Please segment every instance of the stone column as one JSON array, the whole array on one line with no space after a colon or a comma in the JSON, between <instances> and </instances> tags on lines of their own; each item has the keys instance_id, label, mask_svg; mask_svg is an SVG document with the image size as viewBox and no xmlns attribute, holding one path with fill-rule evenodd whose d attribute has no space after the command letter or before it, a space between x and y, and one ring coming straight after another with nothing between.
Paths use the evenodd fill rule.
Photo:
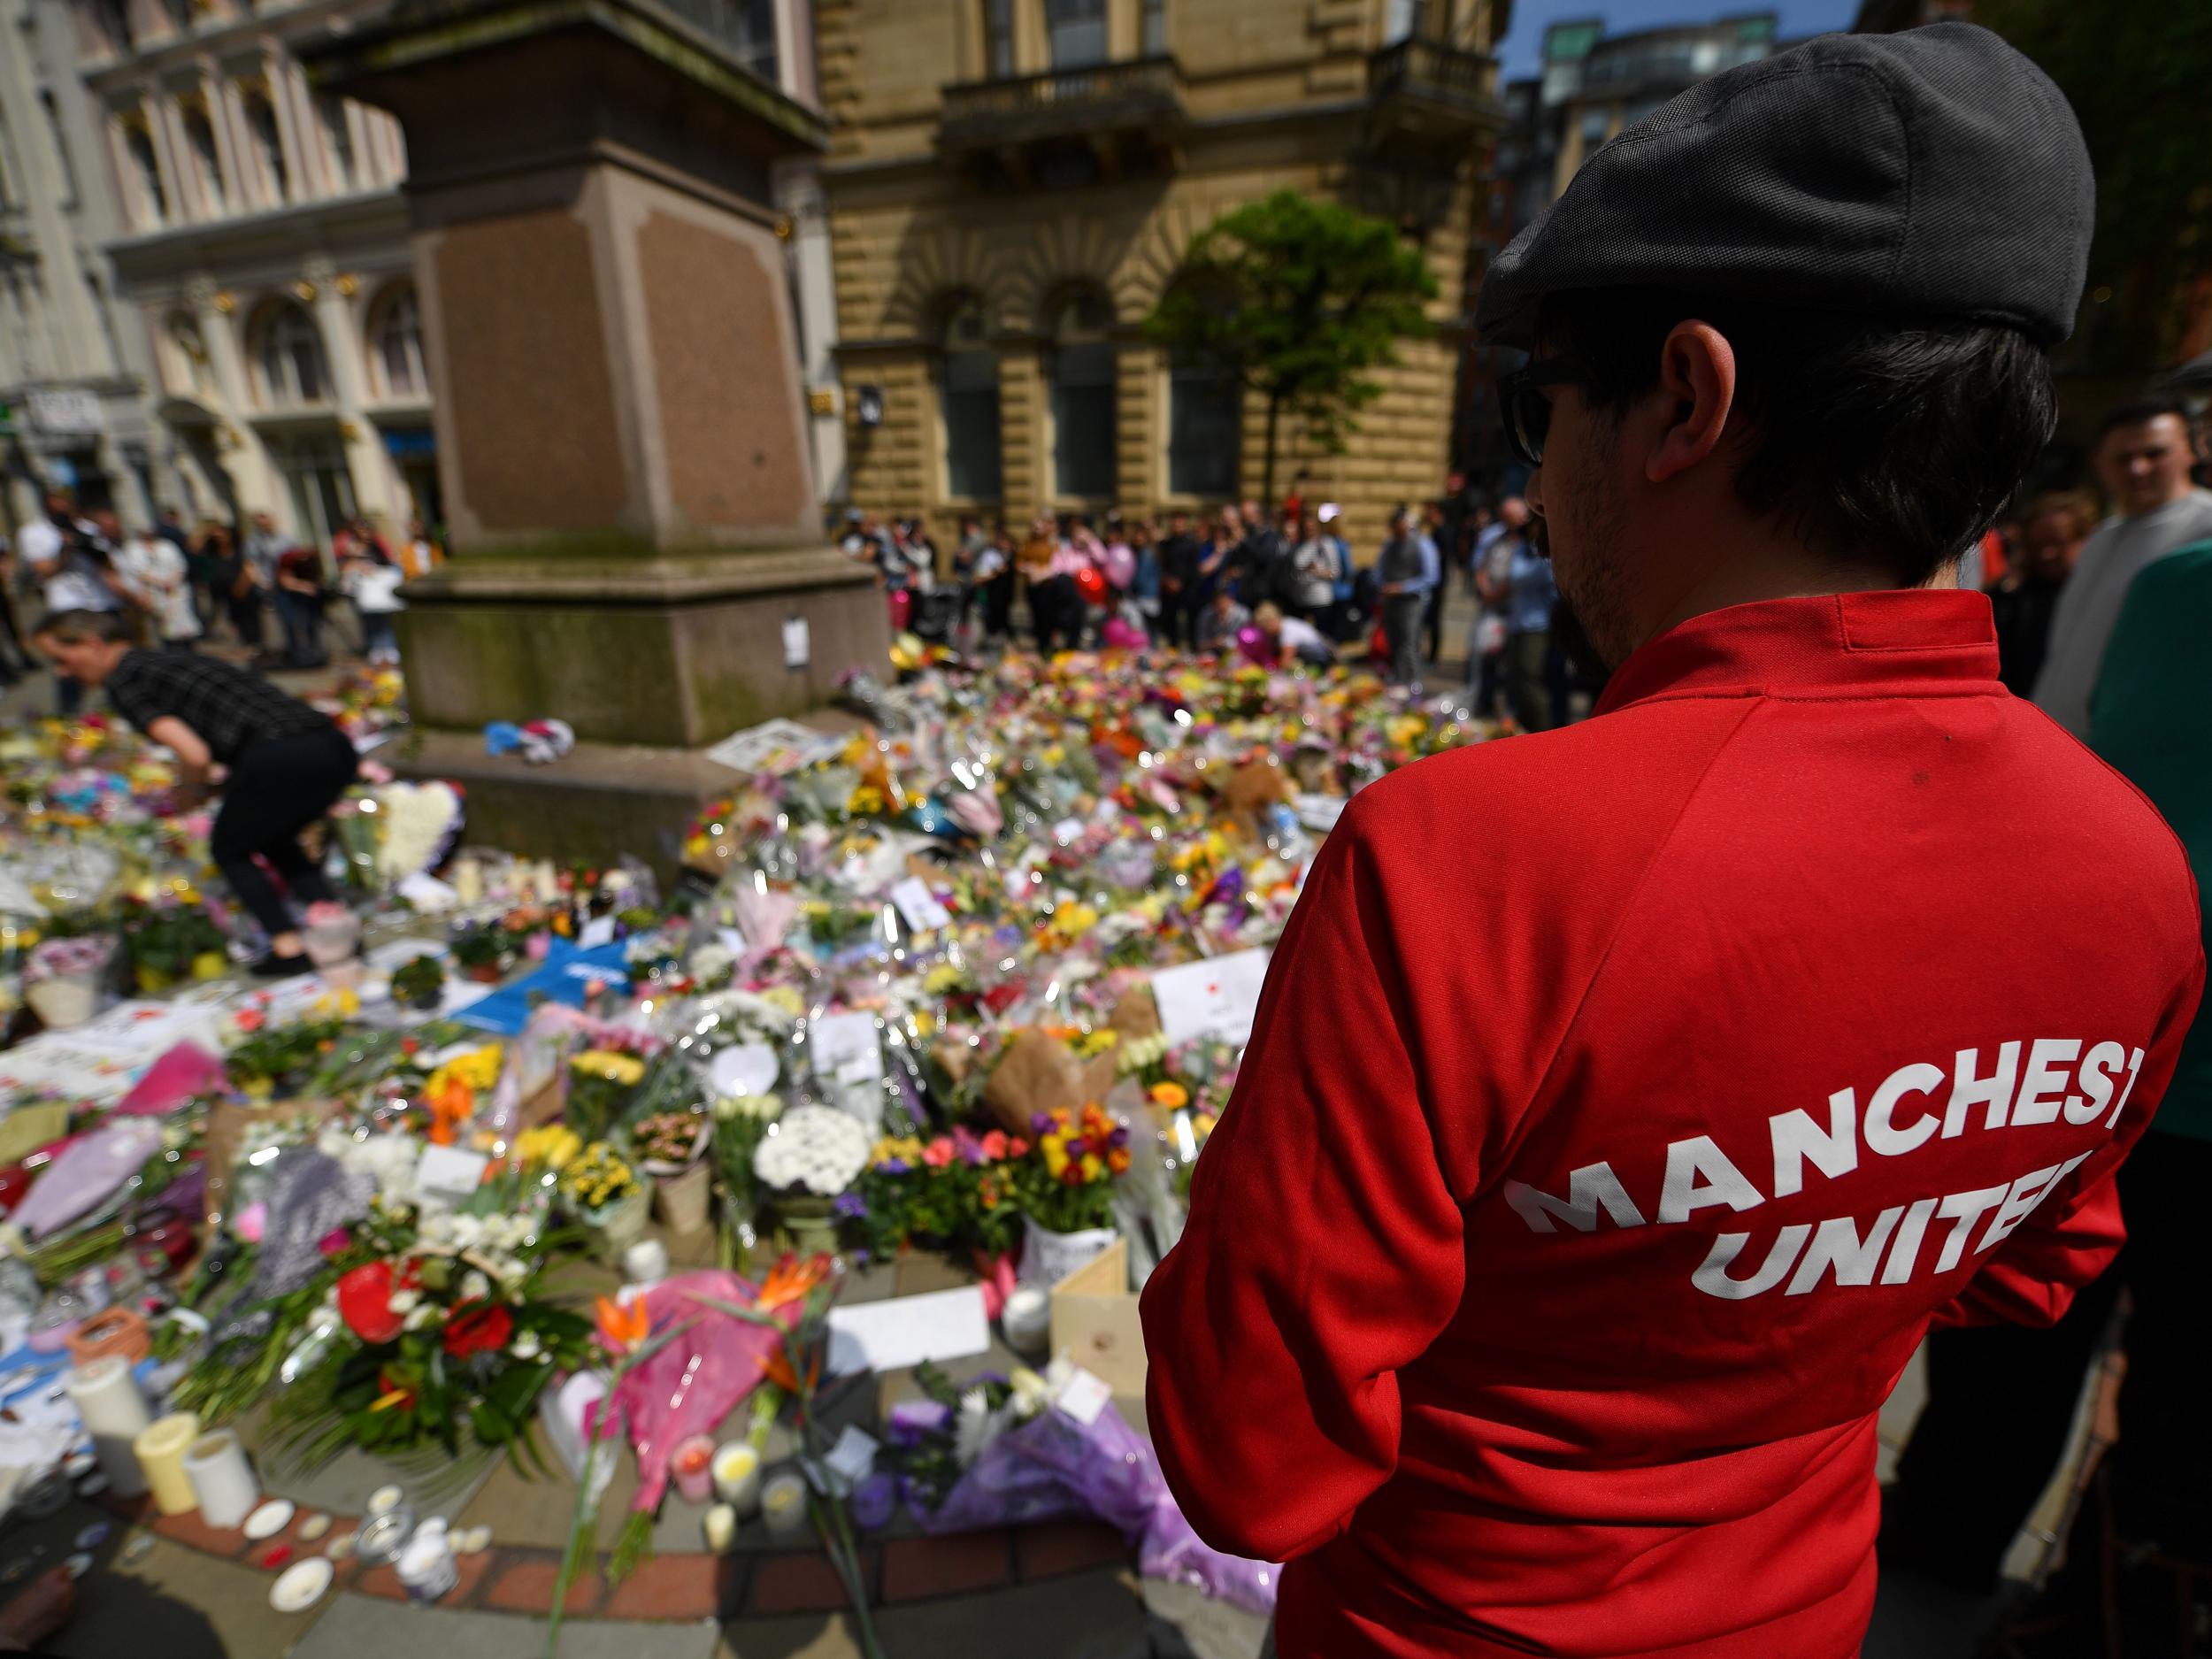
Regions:
<instances>
[{"instance_id":1,"label":"stone column","mask_svg":"<svg viewBox=\"0 0 2212 1659\"><path fill-rule=\"evenodd\" d=\"M242 515L265 511L280 513L279 484L269 456L254 430L241 417L253 403L249 372L242 352L234 296L218 291L211 280L202 276L188 282L186 296L193 309L219 396L218 410L223 420L213 436L219 463L227 474Z\"/></svg>"},{"instance_id":2,"label":"stone column","mask_svg":"<svg viewBox=\"0 0 2212 1659\"><path fill-rule=\"evenodd\" d=\"M688 749L826 698L842 670L884 661L887 618L872 576L824 541L812 478L793 311L769 182L772 165L825 147L825 121L741 66L733 51L650 0L463 0L399 7L387 20L303 44L311 84L392 111L404 134L414 253L451 551L447 565L409 586L401 626L413 714L424 726L477 732L488 720L557 715L588 741ZM804 623L805 661L787 662L787 624Z\"/></svg>"}]
</instances>

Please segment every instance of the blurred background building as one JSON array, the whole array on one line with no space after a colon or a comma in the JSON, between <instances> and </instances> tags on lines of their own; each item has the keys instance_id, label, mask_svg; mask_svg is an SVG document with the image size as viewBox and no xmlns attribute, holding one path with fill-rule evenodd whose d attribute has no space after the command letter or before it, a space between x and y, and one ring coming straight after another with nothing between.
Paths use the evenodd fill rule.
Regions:
<instances>
[{"instance_id":1,"label":"blurred background building","mask_svg":"<svg viewBox=\"0 0 2212 1659\"><path fill-rule=\"evenodd\" d=\"M1406 344L1347 457L1288 451L1277 474L1310 501L1340 501L1357 545L1379 538L1390 503L1433 494L1447 464L1476 193L1499 117L1490 50L1502 18L1494 0L818 0L823 102L835 122L824 180L830 198L853 499L945 529L964 511L1019 523L1036 511L1198 510L1259 489L1262 425L1234 388L1179 366L1143 336L1141 322L1172 281L1191 237L1222 212L1286 186L1388 217L1421 244L1440 282L1434 337Z\"/></svg>"},{"instance_id":2,"label":"blurred background building","mask_svg":"<svg viewBox=\"0 0 2212 1659\"><path fill-rule=\"evenodd\" d=\"M8 37L32 43L27 54L0 50L0 388L14 432L5 437L10 517L19 522L50 483L145 522L160 503L228 518L265 510L289 533L327 546L333 528L358 511L395 530L441 518L438 464L404 200L406 157L397 125L386 114L311 88L291 49L305 38L380 18L388 0L320 0L250 5L246 0L0 0ZM818 492L842 497L842 440L831 357L834 324L827 220L810 162L779 175L811 407ZM720 38L741 41L747 66L806 104L816 103L809 0L695 0Z\"/></svg>"}]
</instances>

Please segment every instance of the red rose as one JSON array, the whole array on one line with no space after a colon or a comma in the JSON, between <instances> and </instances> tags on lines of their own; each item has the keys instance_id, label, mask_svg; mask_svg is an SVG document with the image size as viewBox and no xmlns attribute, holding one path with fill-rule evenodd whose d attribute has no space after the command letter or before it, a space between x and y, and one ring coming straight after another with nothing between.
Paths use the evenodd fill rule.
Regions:
<instances>
[{"instance_id":1,"label":"red rose","mask_svg":"<svg viewBox=\"0 0 2212 1659\"><path fill-rule=\"evenodd\" d=\"M503 1352L511 1336L514 1322L511 1310L502 1304L478 1302L457 1308L449 1319L444 1331L444 1348L449 1356L461 1360L479 1352Z\"/></svg>"},{"instance_id":2,"label":"red rose","mask_svg":"<svg viewBox=\"0 0 2212 1659\"><path fill-rule=\"evenodd\" d=\"M373 1345L390 1341L398 1336L403 1326L403 1316L392 1311L388 1304L396 1288L412 1287L403 1283L396 1285L391 1263L380 1260L359 1266L341 1276L337 1287L339 1310L346 1325L363 1342Z\"/></svg>"}]
</instances>

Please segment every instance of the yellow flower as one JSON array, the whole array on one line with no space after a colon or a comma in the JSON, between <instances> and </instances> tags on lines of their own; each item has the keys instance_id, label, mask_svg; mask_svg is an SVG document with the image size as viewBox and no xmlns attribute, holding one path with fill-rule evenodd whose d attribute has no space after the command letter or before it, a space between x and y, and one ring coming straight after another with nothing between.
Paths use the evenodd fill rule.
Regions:
<instances>
[{"instance_id":1,"label":"yellow flower","mask_svg":"<svg viewBox=\"0 0 2212 1659\"><path fill-rule=\"evenodd\" d=\"M885 796L873 785L863 784L855 788L848 799L845 809L849 815L856 816L869 815L881 812L886 807Z\"/></svg>"},{"instance_id":2,"label":"yellow flower","mask_svg":"<svg viewBox=\"0 0 2212 1659\"><path fill-rule=\"evenodd\" d=\"M1044 1158L1048 1176L1057 1180L1069 1164L1065 1137L1057 1134L1042 1137L1038 1145Z\"/></svg>"},{"instance_id":3,"label":"yellow flower","mask_svg":"<svg viewBox=\"0 0 2212 1659\"><path fill-rule=\"evenodd\" d=\"M616 1051L591 1050L574 1056L570 1063L572 1070L626 1087L633 1087L641 1080L645 1069L642 1061L634 1056Z\"/></svg>"},{"instance_id":4,"label":"yellow flower","mask_svg":"<svg viewBox=\"0 0 2212 1659\"><path fill-rule=\"evenodd\" d=\"M433 1071L425 1092L434 1094L457 1080L479 1092L490 1088L497 1082L503 1053L502 1044L493 1043L448 1060Z\"/></svg>"},{"instance_id":5,"label":"yellow flower","mask_svg":"<svg viewBox=\"0 0 2212 1659\"><path fill-rule=\"evenodd\" d=\"M1099 1028L1079 1037L1074 1046L1079 1057L1089 1059L1115 1047L1119 1041L1119 1032L1111 1028Z\"/></svg>"},{"instance_id":6,"label":"yellow flower","mask_svg":"<svg viewBox=\"0 0 2212 1659\"><path fill-rule=\"evenodd\" d=\"M924 979L924 990L931 995L941 995L952 990L961 982L961 972L949 964L941 963L930 970Z\"/></svg>"},{"instance_id":7,"label":"yellow flower","mask_svg":"<svg viewBox=\"0 0 2212 1659\"><path fill-rule=\"evenodd\" d=\"M1166 1110L1176 1110L1187 1105L1189 1099L1188 1092L1179 1084L1172 1081L1164 1081L1151 1087L1148 1092L1149 1098L1154 1104Z\"/></svg>"},{"instance_id":8,"label":"yellow flower","mask_svg":"<svg viewBox=\"0 0 2212 1659\"><path fill-rule=\"evenodd\" d=\"M525 1166L541 1167L557 1171L565 1168L582 1149L581 1137L565 1125L555 1123L524 1130L516 1139L516 1153Z\"/></svg>"},{"instance_id":9,"label":"yellow flower","mask_svg":"<svg viewBox=\"0 0 2212 1659\"><path fill-rule=\"evenodd\" d=\"M805 1005L799 993L793 987L787 986L778 986L761 993L761 998L795 1019L805 1011Z\"/></svg>"}]
</instances>

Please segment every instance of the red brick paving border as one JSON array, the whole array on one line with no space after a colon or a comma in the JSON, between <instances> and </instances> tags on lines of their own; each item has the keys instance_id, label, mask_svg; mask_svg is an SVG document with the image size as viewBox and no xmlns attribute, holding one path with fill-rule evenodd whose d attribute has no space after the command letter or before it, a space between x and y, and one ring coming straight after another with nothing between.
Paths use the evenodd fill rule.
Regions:
<instances>
[{"instance_id":1,"label":"red brick paving border","mask_svg":"<svg viewBox=\"0 0 2212 1659\"><path fill-rule=\"evenodd\" d=\"M998 1531L898 1540L885 1546L881 1593L884 1601L893 1602L1010 1586L1013 1580L1012 1561L1006 1532Z\"/></svg>"},{"instance_id":2,"label":"red brick paving border","mask_svg":"<svg viewBox=\"0 0 2212 1659\"><path fill-rule=\"evenodd\" d=\"M619 1586L603 1585L604 1556L569 1591L568 1615L638 1622L682 1622L836 1611L849 1604L842 1584L826 1556L814 1549L775 1552L741 1551L720 1556L688 1552L657 1555ZM903 1603L986 1591L1130 1562L1133 1554L1115 1529L1096 1521L1064 1521L1018 1528L863 1543L863 1569L872 1599ZM458 1559L459 1582L440 1606L542 1615L549 1605L560 1551L495 1545L489 1551ZM326 1548L326 1536L357 1530L357 1519L333 1514L326 1538L304 1544L296 1536L304 1509L277 1537L249 1545L240 1530L209 1528L196 1512L178 1517L155 1516L145 1500L102 1499L104 1508L181 1547L268 1572L271 1551L288 1547L290 1563ZM336 1588L384 1599L404 1600L405 1593L389 1563L368 1570L350 1559L337 1565Z\"/></svg>"}]
</instances>

